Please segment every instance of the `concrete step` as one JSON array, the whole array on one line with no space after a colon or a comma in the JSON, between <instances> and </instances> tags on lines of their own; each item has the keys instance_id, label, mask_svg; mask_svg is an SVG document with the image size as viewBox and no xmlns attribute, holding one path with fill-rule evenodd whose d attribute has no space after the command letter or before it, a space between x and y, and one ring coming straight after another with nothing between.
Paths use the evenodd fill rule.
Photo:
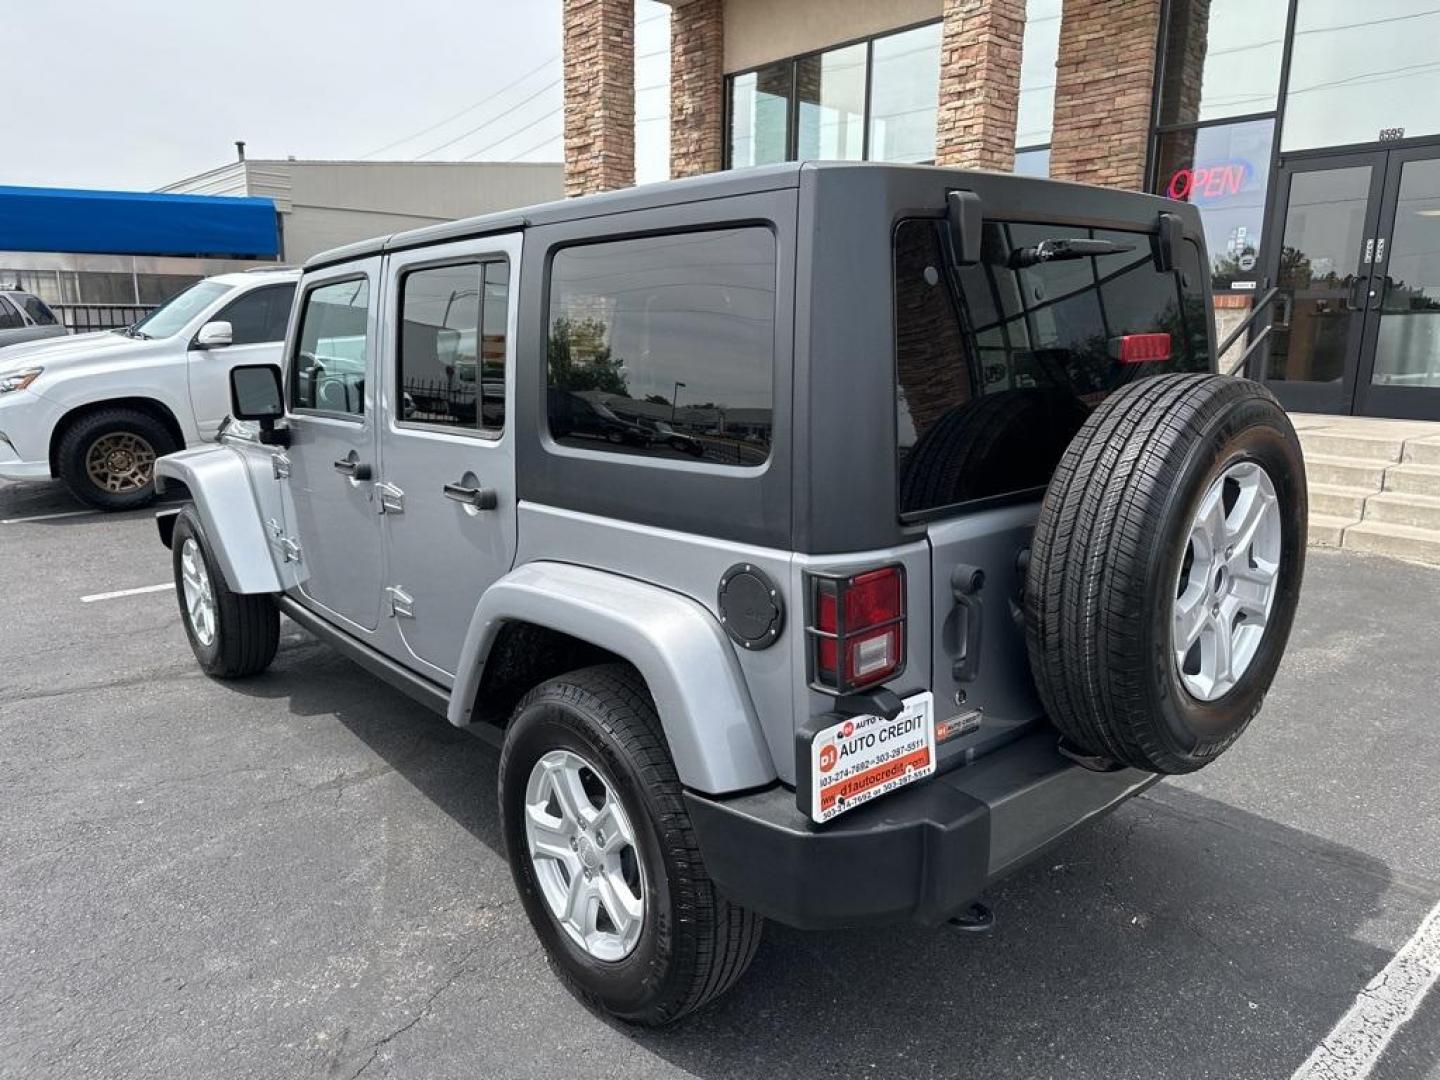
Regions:
<instances>
[{"instance_id":1,"label":"concrete step","mask_svg":"<svg viewBox=\"0 0 1440 1080\"><path fill-rule=\"evenodd\" d=\"M1440 436L1434 436L1421 439L1413 439L1406 443L1404 461L1428 465L1440 466Z\"/></svg>"},{"instance_id":2,"label":"concrete step","mask_svg":"<svg viewBox=\"0 0 1440 1080\"><path fill-rule=\"evenodd\" d=\"M1359 461L1355 459L1307 453L1305 457L1307 478L1310 484L1356 488L1380 491L1387 466L1380 462ZM1399 469L1405 466L1392 466Z\"/></svg>"},{"instance_id":3,"label":"concrete step","mask_svg":"<svg viewBox=\"0 0 1440 1080\"><path fill-rule=\"evenodd\" d=\"M1440 531L1386 522L1367 521L1348 527L1344 533L1344 548L1440 565Z\"/></svg>"},{"instance_id":4,"label":"concrete step","mask_svg":"<svg viewBox=\"0 0 1440 1080\"><path fill-rule=\"evenodd\" d=\"M1368 488L1358 488L1316 483L1309 486L1309 507L1312 515L1317 514L1354 520L1358 520L1362 517L1367 497L1374 494L1373 490Z\"/></svg>"},{"instance_id":5,"label":"concrete step","mask_svg":"<svg viewBox=\"0 0 1440 1080\"><path fill-rule=\"evenodd\" d=\"M1399 463L1405 440L1399 437L1359 433L1343 430L1320 429L1316 430L1300 430L1299 435L1300 441L1307 458L1312 454L1330 457L1362 459L1367 462L1384 463Z\"/></svg>"},{"instance_id":6,"label":"concrete step","mask_svg":"<svg viewBox=\"0 0 1440 1080\"><path fill-rule=\"evenodd\" d=\"M1363 520L1391 523L1433 530L1440 536L1440 497L1410 494L1392 491L1370 496L1365 503Z\"/></svg>"},{"instance_id":7,"label":"concrete step","mask_svg":"<svg viewBox=\"0 0 1440 1080\"><path fill-rule=\"evenodd\" d=\"M1357 524L1357 518L1351 517L1312 513L1308 517L1308 544L1314 546L1340 547L1347 530Z\"/></svg>"},{"instance_id":8,"label":"concrete step","mask_svg":"<svg viewBox=\"0 0 1440 1080\"><path fill-rule=\"evenodd\" d=\"M1390 467L1386 474L1384 484L1385 490L1425 496L1440 496L1440 465L1430 465L1415 463L1406 463Z\"/></svg>"}]
</instances>

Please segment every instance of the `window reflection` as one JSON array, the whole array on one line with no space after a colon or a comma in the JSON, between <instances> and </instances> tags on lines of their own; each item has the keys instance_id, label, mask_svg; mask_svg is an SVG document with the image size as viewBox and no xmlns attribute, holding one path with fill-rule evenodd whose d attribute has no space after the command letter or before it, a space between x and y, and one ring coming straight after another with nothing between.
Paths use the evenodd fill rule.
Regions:
<instances>
[{"instance_id":1,"label":"window reflection","mask_svg":"<svg viewBox=\"0 0 1440 1080\"><path fill-rule=\"evenodd\" d=\"M458 428L499 430L503 427L507 265L502 261L437 267L410 272L402 280L402 327L399 352L400 417L405 421Z\"/></svg>"},{"instance_id":2,"label":"window reflection","mask_svg":"<svg viewBox=\"0 0 1440 1080\"><path fill-rule=\"evenodd\" d=\"M1373 382L1387 385L1440 387L1440 160L1408 161L1402 165L1375 358Z\"/></svg>"},{"instance_id":3,"label":"window reflection","mask_svg":"<svg viewBox=\"0 0 1440 1080\"><path fill-rule=\"evenodd\" d=\"M871 160L912 163L933 162L936 151L936 117L939 87L941 25L937 23L876 39L873 44L869 156Z\"/></svg>"},{"instance_id":4,"label":"window reflection","mask_svg":"<svg viewBox=\"0 0 1440 1080\"><path fill-rule=\"evenodd\" d=\"M552 265L547 407L551 437L566 446L750 467L765 462L771 441L775 288L775 245L769 230L751 227L632 239L567 248L556 254Z\"/></svg>"},{"instance_id":5,"label":"window reflection","mask_svg":"<svg viewBox=\"0 0 1440 1080\"><path fill-rule=\"evenodd\" d=\"M319 286L305 296L292 388L292 403L295 407L360 416L364 410L364 402L369 291L367 277Z\"/></svg>"},{"instance_id":6,"label":"window reflection","mask_svg":"<svg viewBox=\"0 0 1440 1080\"><path fill-rule=\"evenodd\" d=\"M1376 141L1383 131L1402 130L1406 138L1440 132L1440 62L1436 56L1436 42L1440 40L1440 10L1432 0L1384 0L1359 6L1351 0L1299 0L1281 147L1288 150Z\"/></svg>"},{"instance_id":7,"label":"window reflection","mask_svg":"<svg viewBox=\"0 0 1440 1080\"><path fill-rule=\"evenodd\" d=\"M1061 16L1061 0L1027 0L1025 25L1022 47L1016 142L1016 147L1025 148L1046 144L1051 141Z\"/></svg>"},{"instance_id":8,"label":"window reflection","mask_svg":"<svg viewBox=\"0 0 1440 1080\"><path fill-rule=\"evenodd\" d=\"M792 70L787 61L732 79L729 152L732 168L784 162L789 156L789 115L792 90Z\"/></svg>"},{"instance_id":9,"label":"window reflection","mask_svg":"<svg viewBox=\"0 0 1440 1080\"><path fill-rule=\"evenodd\" d=\"M795 65L795 91L798 102L798 155L800 159L859 160L863 157L864 115L867 59L867 47L864 43L800 58Z\"/></svg>"},{"instance_id":10,"label":"window reflection","mask_svg":"<svg viewBox=\"0 0 1440 1080\"><path fill-rule=\"evenodd\" d=\"M1172 0L1168 8L1160 117L1162 125L1181 124L1273 111L1277 103L1288 8L1287 0ZM1359 9L1351 2L1351 14Z\"/></svg>"}]
</instances>

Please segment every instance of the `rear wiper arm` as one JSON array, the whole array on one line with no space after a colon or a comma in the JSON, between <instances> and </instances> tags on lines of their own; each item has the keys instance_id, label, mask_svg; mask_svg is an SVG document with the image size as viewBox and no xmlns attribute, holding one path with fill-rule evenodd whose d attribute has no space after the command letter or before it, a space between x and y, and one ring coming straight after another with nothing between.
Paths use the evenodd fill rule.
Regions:
<instances>
[{"instance_id":1,"label":"rear wiper arm","mask_svg":"<svg viewBox=\"0 0 1440 1080\"><path fill-rule=\"evenodd\" d=\"M1046 239L1031 247L1018 248L1011 252L1009 263L1010 268L1024 268L1047 262L1073 260L1098 256L1122 253L1134 250L1134 244L1121 244L1107 240L1095 239Z\"/></svg>"}]
</instances>

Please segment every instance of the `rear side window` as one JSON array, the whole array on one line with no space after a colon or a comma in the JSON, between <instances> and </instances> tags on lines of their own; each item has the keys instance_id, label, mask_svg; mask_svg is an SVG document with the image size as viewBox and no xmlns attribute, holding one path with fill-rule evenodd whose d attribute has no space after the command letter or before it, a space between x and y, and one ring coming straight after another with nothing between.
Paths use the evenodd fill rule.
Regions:
<instances>
[{"instance_id":1,"label":"rear side window","mask_svg":"<svg viewBox=\"0 0 1440 1080\"><path fill-rule=\"evenodd\" d=\"M358 278L336 282L315 288L306 294L301 317L299 340L291 380L292 407L308 409L358 417L363 415L366 367L369 290L368 278Z\"/></svg>"},{"instance_id":2,"label":"rear side window","mask_svg":"<svg viewBox=\"0 0 1440 1080\"><path fill-rule=\"evenodd\" d=\"M430 267L409 272L401 279L401 331L398 363L402 421L464 430L498 433L503 429L505 408L505 373L508 266L503 260Z\"/></svg>"},{"instance_id":3,"label":"rear side window","mask_svg":"<svg viewBox=\"0 0 1440 1080\"><path fill-rule=\"evenodd\" d=\"M981 263L956 269L947 264L942 223L929 218L902 221L895 233L898 507L904 516L1042 487L1091 409L1115 389L1135 379L1164 372L1209 370L1209 344L1198 259L1192 244L1181 244L1180 273L1159 272L1148 234L991 221L984 228ZM1025 266L1022 252L1044 240L1103 239L1130 250L1070 261L1056 260ZM1121 338L1140 334L1169 336L1169 359L1121 363Z\"/></svg>"},{"instance_id":4,"label":"rear side window","mask_svg":"<svg viewBox=\"0 0 1440 1080\"><path fill-rule=\"evenodd\" d=\"M767 460L772 437L776 246L768 228L744 227L601 242L562 249L554 256L551 267L548 354L548 415L550 435L562 445L627 454L750 467Z\"/></svg>"},{"instance_id":5,"label":"rear side window","mask_svg":"<svg viewBox=\"0 0 1440 1080\"><path fill-rule=\"evenodd\" d=\"M232 328L232 346L283 341L294 294L294 283L254 289L231 302L214 317L216 321L229 321Z\"/></svg>"},{"instance_id":6,"label":"rear side window","mask_svg":"<svg viewBox=\"0 0 1440 1080\"><path fill-rule=\"evenodd\" d=\"M53 313L45 303L37 297L31 295L24 298L24 309L36 325L55 325L57 320Z\"/></svg>"}]
</instances>

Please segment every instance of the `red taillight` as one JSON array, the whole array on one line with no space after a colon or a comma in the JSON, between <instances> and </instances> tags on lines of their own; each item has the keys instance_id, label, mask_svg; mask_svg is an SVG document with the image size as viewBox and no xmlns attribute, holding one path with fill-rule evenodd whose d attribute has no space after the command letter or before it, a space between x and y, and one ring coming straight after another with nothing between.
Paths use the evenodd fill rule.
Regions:
<instances>
[{"instance_id":1,"label":"red taillight","mask_svg":"<svg viewBox=\"0 0 1440 1080\"><path fill-rule=\"evenodd\" d=\"M1119 338L1116 356L1121 364L1132 364L1163 361L1171 357L1171 335L1167 333L1144 333L1126 335Z\"/></svg>"},{"instance_id":2,"label":"red taillight","mask_svg":"<svg viewBox=\"0 0 1440 1080\"><path fill-rule=\"evenodd\" d=\"M898 673L904 664L905 638L904 580L902 567L892 566L844 578L811 575L813 624L808 628L813 645L814 684L820 688L842 693L881 683Z\"/></svg>"}]
</instances>

